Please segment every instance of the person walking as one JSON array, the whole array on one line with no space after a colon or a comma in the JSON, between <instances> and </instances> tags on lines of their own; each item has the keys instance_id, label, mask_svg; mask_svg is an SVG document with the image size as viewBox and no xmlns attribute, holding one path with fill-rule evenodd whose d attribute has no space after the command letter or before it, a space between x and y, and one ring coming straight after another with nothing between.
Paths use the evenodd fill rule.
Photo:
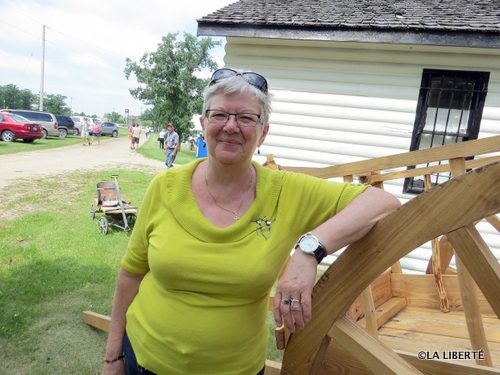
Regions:
<instances>
[{"instance_id":1,"label":"person walking","mask_svg":"<svg viewBox=\"0 0 500 375\"><path fill-rule=\"evenodd\" d=\"M87 117L83 117L81 124L80 131L82 140L82 144L83 146L88 145L90 145L89 135L90 127L89 119Z\"/></svg>"},{"instance_id":2,"label":"person walking","mask_svg":"<svg viewBox=\"0 0 500 375\"><path fill-rule=\"evenodd\" d=\"M92 144L94 142L94 138L97 142L97 145L100 145L101 129L101 127L99 123L95 120L94 120L92 140Z\"/></svg>"},{"instance_id":3,"label":"person walking","mask_svg":"<svg viewBox=\"0 0 500 375\"><path fill-rule=\"evenodd\" d=\"M166 130L162 128L159 133L158 139L159 143L159 145L160 149L164 149L164 144L166 132Z\"/></svg>"},{"instance_id":4,"label":"person walking","mask_svg":"<svg viewBox=\"0 0 500 375\"><path fill-rule=\"evenodd\" d=\"M278 279L274 302L274 316L277 326L284 324L292 333L302 329L311 318L311 296L319 264L324 257L363 237L379 219L400 206L399 200L384 190L362 185L334 182L297 173L267 169L251 159L268 134L271 106L267 80L260 74L223 68L214 72L205 93L201 124L206 136L208 157L159 173L149 185L118 273L102 374L235 375L260 375L264 373L268 336L267 309L271 290Z\"/></svg>"},{"instance_id":5,"label":"person walking","mask_svg":"<svg viewBox=\"0 0 500 375\"><path fill-rule=\"evenodd\" d=\"M141 134L141 129L139 125L140 124L134 124L132 132L132 145L134 150L137 151L139 147L140 136Z\"/></svg>"},{"instance_id":6,"label":"person walking","mask_svg":"<svg viewBox=\"0 0 500 375\"><path fill-rule=\"evenodd\" d=\"M167 124L167 130L165 142L165 150L166 158L165 163L168 168L172 168L175 159L177 154L180 147L179 136L175 131L172 123Z\"/></svg>"}]
</instances>

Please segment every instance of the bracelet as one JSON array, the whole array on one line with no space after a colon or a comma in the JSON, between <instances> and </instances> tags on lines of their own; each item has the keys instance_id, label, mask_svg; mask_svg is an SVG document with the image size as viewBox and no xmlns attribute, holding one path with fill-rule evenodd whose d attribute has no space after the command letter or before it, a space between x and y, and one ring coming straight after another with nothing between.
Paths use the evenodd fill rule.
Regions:
<instances>
[{"instance_id":1,"label":"bracelet","mask_svg":"<svg viewBox=\"0 0 500 375\"><path fill-rule=\"evenodd\" d=\"M122 354L120 355L115 358L110 360L105 357L103 359L103 363L104 363L108 364L113 363L120 360L124 358L124 355Z\"/></svg>"}]
</instances>

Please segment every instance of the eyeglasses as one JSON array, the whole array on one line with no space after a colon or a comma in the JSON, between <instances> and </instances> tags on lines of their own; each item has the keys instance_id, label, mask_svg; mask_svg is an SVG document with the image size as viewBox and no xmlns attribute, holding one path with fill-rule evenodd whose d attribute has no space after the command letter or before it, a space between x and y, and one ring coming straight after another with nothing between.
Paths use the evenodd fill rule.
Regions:
<instances>
[{"instance_id":1,"label":"eyeglasses","mask_svg":"<svg viewBox=\"0 0 500 375\"><path fill-rule=\"evenodd\" d=\"M255 114L251 113L228 113L224 111L218 110L213 110L209 109L205 111L205 116L210 124L219 125L221 126L226 124L228 122L231 115L234 115L238 126L245 127L255 127L260 121L260 115Z\"/></svg>"},{"instance_id":2,"label":"eyeglasses","mask_svg":"<svg viewBox=\"0 0 500 375\"><path fill-rule=\"evenodd\" d=\"M245 79L248 83L257 88L265 94L268 95L268 84L266 79L261 75L257 73L253 72L238 72L235 70L228 68L221 68L214 71L210 80L209 86L213 85L222 79L223 79L235 76L240 76Z\"/></svg>"}]
</instances>

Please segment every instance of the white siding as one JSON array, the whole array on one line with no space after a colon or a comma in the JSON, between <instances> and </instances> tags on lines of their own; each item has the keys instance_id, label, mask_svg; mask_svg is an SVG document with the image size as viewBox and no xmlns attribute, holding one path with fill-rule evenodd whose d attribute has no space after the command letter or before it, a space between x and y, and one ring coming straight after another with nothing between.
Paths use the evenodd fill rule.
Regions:
<instances>
[{"instance_id":1,"label":"white siding","mask_svg":"<svg viewBox=\"0 0 500 375\"><path fill-rule=\"evenodd\" d=\"M486 71L491 73L479 137L482 138L500 134L500 50L427 46L404 46L333 42L245 38L228 38L226 46L225 66L254 70L268 77L273 100L270 132L256 159L263 162L265 154L273 154L278 162L283 165L322 166L340 164L409 151L410 144L423 69L442 69ZM404 268L411 272L424 272L431 249L427 244L412 252L402 263ZM500 236L491 229L487 223L480 223L479 227L494 253L500 260ZM413 196L402 194L402 180L385 183L385 189L398 196L404 202Z\"/></svg>"}]
</instances>

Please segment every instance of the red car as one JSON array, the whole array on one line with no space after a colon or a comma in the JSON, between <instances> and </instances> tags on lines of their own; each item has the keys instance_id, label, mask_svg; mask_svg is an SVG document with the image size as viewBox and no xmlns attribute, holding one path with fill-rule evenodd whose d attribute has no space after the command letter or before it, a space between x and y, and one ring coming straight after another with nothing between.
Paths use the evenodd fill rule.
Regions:
<instances>
[{"instance_id":1,"label":"red car","mask_svg":"<svg viewBox=\"0 0 500 375\"><path fill-rule=\"evenodd\" d=\"M19 115L4 112L0 112L0 140L7 142L12 142L19 138L28 143L32 143L35 139L39 139L43 138L43 129L41 125L34 123L32 123L27 119Z\"/></svg>"}]
</instances>

